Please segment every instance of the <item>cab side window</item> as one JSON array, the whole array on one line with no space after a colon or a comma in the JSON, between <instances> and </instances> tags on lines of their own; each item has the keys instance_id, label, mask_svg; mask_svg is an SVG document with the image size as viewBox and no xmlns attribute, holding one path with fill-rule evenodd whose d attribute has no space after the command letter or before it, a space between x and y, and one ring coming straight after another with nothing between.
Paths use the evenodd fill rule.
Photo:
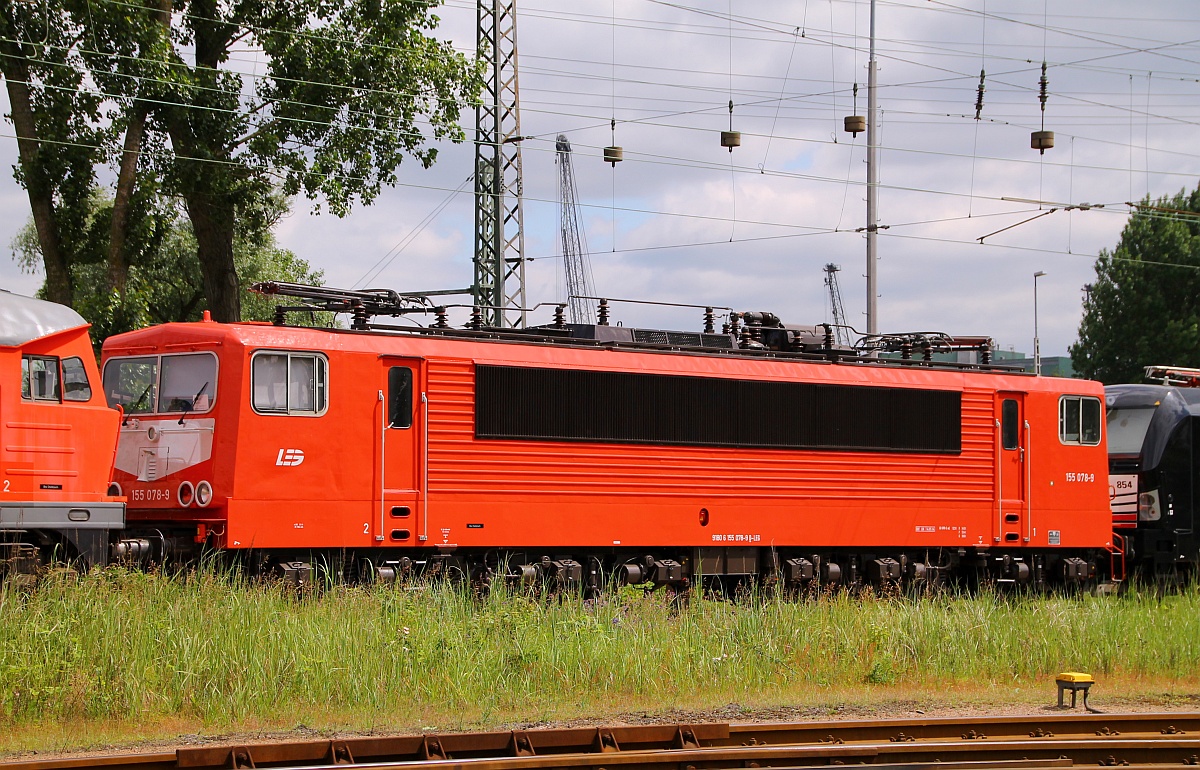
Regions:
<instances>
[{"instance_id":1,"label":"cab side window","mask_svg":"<svg viewBox=\"0 0 1200 770\"><path fill-rule=\"evenodd\" d=\"M1013 399L1005 399L1002 403L1002 447L1007 450L1014 450L1019 448L1019 409L1017 401Z\"/></svg>"},{"instance_id":2,"label":"cab side window","mask_svg":"<svg viewBox=\"0 0 1200 770\"><path fill-rule=\"evenodd\" d=\"M314 416L324 413L327 405L327 362L323 355L311 353L299 353L267 351L255 353L252 359L251 376L251 395L252 405L256 412L271 414L309 415Z\"/></svg>"},{"instance_id":3,"label":"cab side window","mask_svg":"<svg viewBox=\"0 0 1200 770\"><path fill-rule=\"evenodd\" d=\"M89 401L92 396L91 386L82 359L75 357L62 360L63 398L68 401Z\"/></svg>"},{"instance_id":4,"label":"cab side window","mask_svg":"<svg viewBox=\"0 0 1200 770\"><path fill-rule=\"evenodd\" d=\"M59 361L58 357L42 356L22 356L22 398L27 400L40 401L61 401L61 393L59 371Z\"/></svg>"},{"instance_id":5,"label":"cab side window","mask_svg":"<svg viewBox=\"0 0 1200 770\"><path fill-rule=\"evenodd\" d=\"M1059 406L1059 424L1060 440L1063 444L1096 445L1100 443L1102 418L1102 412L1099 398L1076 396L1061 396Z\"/></svg>"},{"instance_id":6,"label":"cab side window","mask_svg":"<svg viewBox=\"0 0 1200 770\"><path fill-rule=\"evenodd\" d=\"M388 374L388 427L405 429L412 427L413 411L413 370L407 367L390 367Z\"/></svg>"}]
</instances>

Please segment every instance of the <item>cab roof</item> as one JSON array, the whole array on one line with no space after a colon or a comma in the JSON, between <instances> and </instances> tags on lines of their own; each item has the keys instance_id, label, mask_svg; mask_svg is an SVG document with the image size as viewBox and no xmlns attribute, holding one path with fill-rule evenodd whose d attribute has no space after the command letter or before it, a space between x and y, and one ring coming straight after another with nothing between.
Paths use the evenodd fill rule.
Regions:
<instances>
[{"instance_id":1,"label":"cab roof","mask_svg":"<svg viewBox=\"0 0 1200 770\"><path fill-rule=\"evenodd\" d=\"M37 339L71 329L88 326L88 322L74 310L63 305L16 294L0 288L0 346L17 347Z\"/></svg>"}]
</instances>

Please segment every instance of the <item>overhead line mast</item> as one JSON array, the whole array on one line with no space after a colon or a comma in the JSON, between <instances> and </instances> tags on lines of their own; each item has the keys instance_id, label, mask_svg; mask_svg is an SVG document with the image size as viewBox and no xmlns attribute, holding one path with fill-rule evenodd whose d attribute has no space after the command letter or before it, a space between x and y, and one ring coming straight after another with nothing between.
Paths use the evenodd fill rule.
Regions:
<instances>
[{"instance_id":1,"label":"overhead line mast","mask_svg":"<svg viewBox=\"0 0 1200 770\"><path fill-rule=\"evenodd\" d=\"M877 303L877 242L878 220L878 144L879 140L878 121L876 40L876 0L870 0L870 49L868 69L868 95L867 154L866 158L867 174L866 204L867 212L866 239L867 252L866 259L866 289L867 293L866 316L868 334L878 334Z\"/></svg>"},{"instance_id":2,"label":"overhead line mast","mask_svg":"<svg viewBox=\"0 0 1200 770\"><path fill-rule=\"evenodd\" d=\"M484 324L493 326L524 327L526 322L525 267L523 225L521 141L519 107L515 0L477 0L477 50L488 55L489 69L480 103L476 110L475 159L475 242L472 293L475 304L480 307Z\"/></svg>"}]
</instances>

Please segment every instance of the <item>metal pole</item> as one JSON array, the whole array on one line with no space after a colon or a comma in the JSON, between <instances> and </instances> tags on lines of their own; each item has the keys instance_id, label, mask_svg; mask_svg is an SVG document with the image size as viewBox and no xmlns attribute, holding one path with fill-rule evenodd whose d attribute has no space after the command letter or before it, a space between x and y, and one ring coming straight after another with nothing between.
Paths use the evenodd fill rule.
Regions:
<instances>
[{"instance_id":1,"label":"metal pole","mask_svg":"<svg viewBox=\"0 0 1200 770\"><path fill-rule=\"evenodd\" d=\"M867 201L867 227L866 231L867 261L866 269L867 297L866 313L868 334L878 334L877 304L876 243L878 224L878 138L877 65L875 52L876 38L876 0L870 0L870 49L868 71L868 110L867 133Z\"/></svg>"},{"instance_id":2,"label":"metal pole","mask_svg":"<svg viewBox=\"0 0 1200 770\"><path fill-rule=\"evenodd\" d=\"M1037 286L1037 279L1047 274L1043 271L1036 271L1033 276L1034 286L1034 357L1035 375L1041 375L1040 343L1038 333L1038 309Z\"/></svg>"}]
</instances>

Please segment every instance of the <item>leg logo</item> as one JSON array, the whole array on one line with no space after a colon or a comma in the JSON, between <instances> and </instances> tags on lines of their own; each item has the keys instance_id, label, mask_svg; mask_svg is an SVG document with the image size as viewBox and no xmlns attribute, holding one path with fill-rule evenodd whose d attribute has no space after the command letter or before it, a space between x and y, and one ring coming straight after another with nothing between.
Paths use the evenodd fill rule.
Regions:
<instances>
[{"instance_id":1,"label":"leg logo","mask_svg":"<svg viewBox=\"0 0 1200 770\"><path fill-rule=\"evenodd\" d=\"M277 457L276 466L299 466L304 460L304 452L300 449L280 449Z\"/></svg>"}]
</instances>

